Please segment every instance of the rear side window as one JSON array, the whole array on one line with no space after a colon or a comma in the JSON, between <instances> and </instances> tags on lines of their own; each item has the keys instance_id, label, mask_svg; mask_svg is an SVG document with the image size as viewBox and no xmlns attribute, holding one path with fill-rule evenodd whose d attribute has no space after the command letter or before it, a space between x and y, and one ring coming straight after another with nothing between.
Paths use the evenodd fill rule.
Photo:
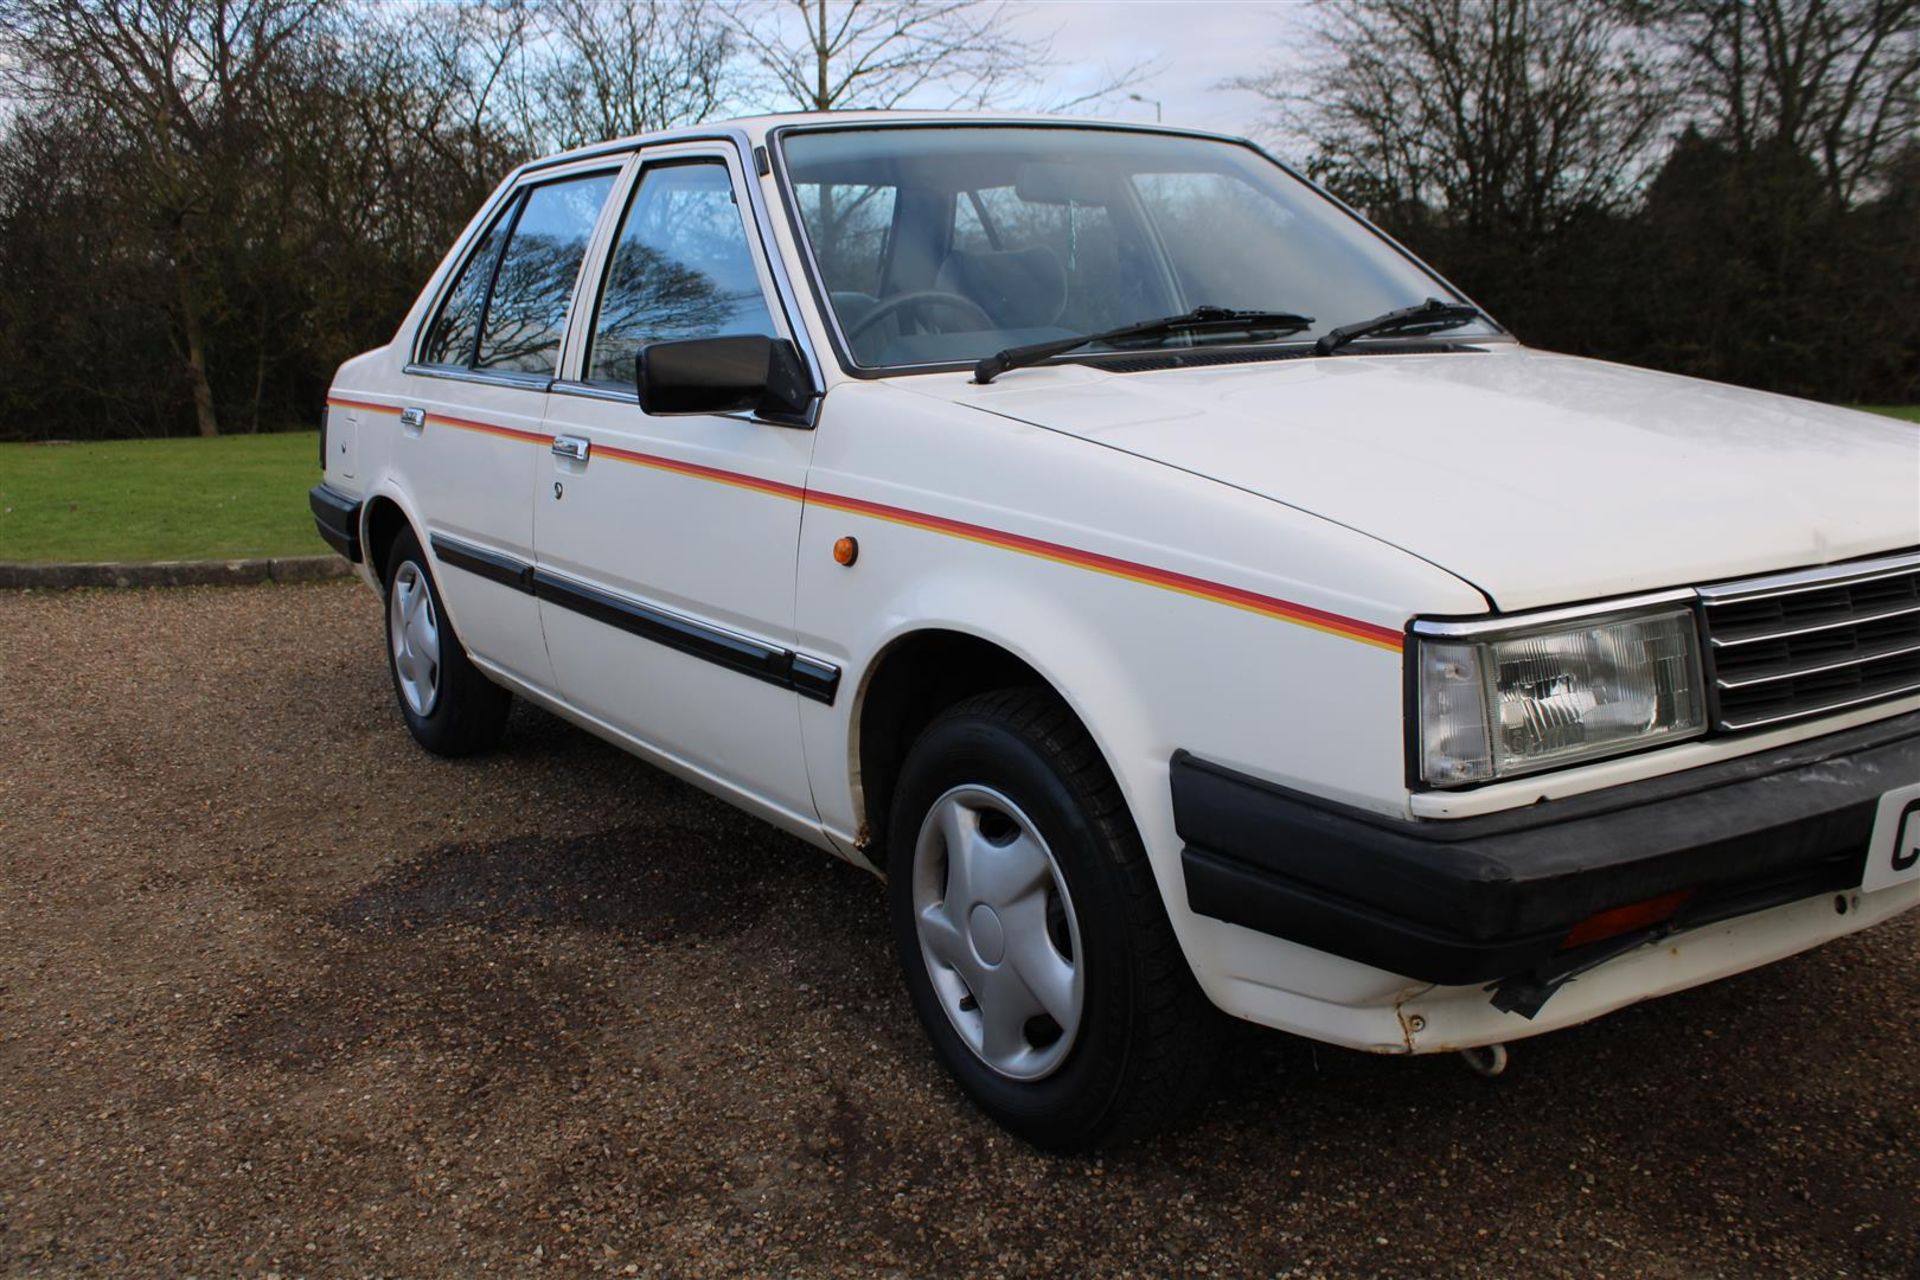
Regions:
<instances>
[{"instance_id":1,"label":"rear side window","mask_svg":"<svg viewBox=\"0 0 1920 1280\"><path fill-rule=\"evenodd\" d=\"M539 186L530 191L501 259L475 363L476 368L540 374L554 373L565 326L567 309L594 227L614 181L612 175L603 174Z\"/></svg>"},{"instance_id":2,"label":"rear side window","mask_svg":"<svg viewBox=\"0 0 1920 1280\"><path fill-rule=\"evenodd\" d=\"M520 203L518 197L503 209L462 268L430 330L422 351L422 360L428 364L466 366L470 364L499 249Z\"/></svg>"},{"instance_id":3,"label":"rear side window","mask_svg":"<svg viewBox=\"0 0 1920 1280\"><path fill-rule=\"evenodd\" d=\"M615 180L613 173L601 173L549 183L529 189L507 207L464 266L430 332L422 355L428 363L516 373L552 374L555 370L572 294L595 225Z\"/></svg>"},{"instance_id":4,"label":"rear side window","mask_svg":"<svg viewBox=\"0 0 1920 1280\"><path fill-rule=\"evenodd\" d=\"M651 342L713 336L776 333L726 165L719 160L654 166L643 173L612 252L588 363L588 380L632 386L638 349Z\"/></svg>"}]
</instances>

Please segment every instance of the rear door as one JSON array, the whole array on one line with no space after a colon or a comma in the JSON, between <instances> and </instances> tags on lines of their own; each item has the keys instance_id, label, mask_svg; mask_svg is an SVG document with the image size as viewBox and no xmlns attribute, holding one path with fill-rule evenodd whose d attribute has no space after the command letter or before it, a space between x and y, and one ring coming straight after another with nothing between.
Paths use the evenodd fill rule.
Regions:
<instances>
[{"instance_id":1,"label":"rear door","mask_svg":"<svg viewBox=\"0 0 1920 1280\"><path fill-rule=\"evenodd\" d=\"M536 574L544 631L559 689L571 704L663 755L798 824L816 823L799 736L799 696L832 697L832 677L792 653L796 548L813 433L746 414L656 417L640 411L634 386L636 352L648 342L736 334L791 335L751 213L738 154L725 144L693 144L646 150L606 253L596 308L583 313L569 380L556 385L544 429L569 456L543 450L535 516Z\"/></svg>"},{"instance_id":2,"label":"rear door","mask_svg":"<svg viewBox=\"0 0 1920 1280\"><path fill-rule=\"evenodd\" d=\"M475 656L528 683L551 688L551 669L529 580L533 551L533 490L547 443L542 424L583 262L622 166L618 159L534 174L510 193L453 275L406 368L392 463L421 520L443 597L464 643Z\"/></svg>"}]
</instances>

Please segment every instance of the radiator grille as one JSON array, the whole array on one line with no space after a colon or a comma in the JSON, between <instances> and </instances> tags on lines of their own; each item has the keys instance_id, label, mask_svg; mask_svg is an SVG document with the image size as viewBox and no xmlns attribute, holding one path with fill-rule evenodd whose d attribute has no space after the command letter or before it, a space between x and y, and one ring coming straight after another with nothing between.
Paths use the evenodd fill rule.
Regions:
<instances>
[{"instance_id":1,"label":"radiator grille","mask_svg":"<svg viewBox=\"0 0 1920 1280\"><path fill-rule=\"evenodd\" d=\"M1716 728L1730 731L1756 728L1835 712L1920 691L1920 554L1910 554L1806 573L1700 589Z\"/></svg>"}]
</instances>

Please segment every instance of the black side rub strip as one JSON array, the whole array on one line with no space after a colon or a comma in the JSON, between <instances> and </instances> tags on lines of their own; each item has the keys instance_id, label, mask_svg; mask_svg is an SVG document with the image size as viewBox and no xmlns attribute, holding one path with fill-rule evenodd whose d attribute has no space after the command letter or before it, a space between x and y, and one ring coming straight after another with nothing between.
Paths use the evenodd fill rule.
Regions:
<instances>
[{"instance_id":1,"label":"black side rub strip","mask_svg":"<svg viewBox=\"0 0 1920 1280\"><path fill-rule=\"evenodd\" d=\"M432 535L430 540L435 556L445 563L527 594L533 594L533 568L507 556L440 535Z\"/></svg>"},{"instance_id":2,"label":"black side rub strip","mask_svg":"<svg viewBox=\"0 0 1920 1280\"><path fill-rule=\"evenodd\" d=\"M837 693L840 669L824 661L615 595L490 550L435 534L430 541L440 561L664 646L831 705Z\"/></svg>"},{"instance_id":3,"label":"black side rub strip","mask_svg":"<svg viewBox=\"0 0 1920 1280\"><path fill-rule=\"evenodd\" d=\"M1190 908L1199 913L1420 980L1448 985L1497 982L1506 990L1496 1004L1530 1015L1557 986L1590 966L1582 948L1561 949L1571 928L1595 914L1685 890L1692 894L1672 924L1681 929L1860 884L1879 794L1896 782L1920 776L1920 711L1717 764L1480 818L1410 821L1369 813L1272 784L1179 752L1171 761L1172 796Z\"/></svg>"},{"instance_id":4,"label":"black side rub strip","mask_svg":"<svg viewBox=\"0 0 1920 1280\"><path fill-rule=\"evenodd\" d=\"M351 563L360 563L362 559L359 535L359 520L362 503L338 492L323 483L312 488L309 494L309 502L319 536Z\"/></svg>"},{"instance_id":5,"label":"black side rub strip","mask_svg":"<svg viewBox=\"0 0 1920 1280\"><path fill-rule=\"evenodd\" d=\"M564 579L543 569L534 570L534 594L544 600L628 632L725 667L776 683L789 683L790 652L751 639L714 630L689 620Z\"/></svg>"}]
</instances>

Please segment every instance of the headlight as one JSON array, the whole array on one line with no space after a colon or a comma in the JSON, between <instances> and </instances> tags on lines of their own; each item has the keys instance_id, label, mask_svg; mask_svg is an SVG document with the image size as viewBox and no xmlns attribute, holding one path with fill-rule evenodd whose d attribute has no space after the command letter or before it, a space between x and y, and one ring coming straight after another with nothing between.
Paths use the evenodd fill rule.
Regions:
<instances>
[{"instance_id":1,"label":"headlight","mask_svg":"<svg viewBox=\"0 0 1920 1280\"><path fill-rule=\"evenodd\" d=\"M1703 734L1706 727L1706 704L1696 624L1689 608L1665 607L1516 626L1501 630L1435 625L1431 634L1416 634L1412 655L1417 663L1418 749L1423 780L1444 787L1493 780L1588 760Z\"/></svg>"}]
</instances>

